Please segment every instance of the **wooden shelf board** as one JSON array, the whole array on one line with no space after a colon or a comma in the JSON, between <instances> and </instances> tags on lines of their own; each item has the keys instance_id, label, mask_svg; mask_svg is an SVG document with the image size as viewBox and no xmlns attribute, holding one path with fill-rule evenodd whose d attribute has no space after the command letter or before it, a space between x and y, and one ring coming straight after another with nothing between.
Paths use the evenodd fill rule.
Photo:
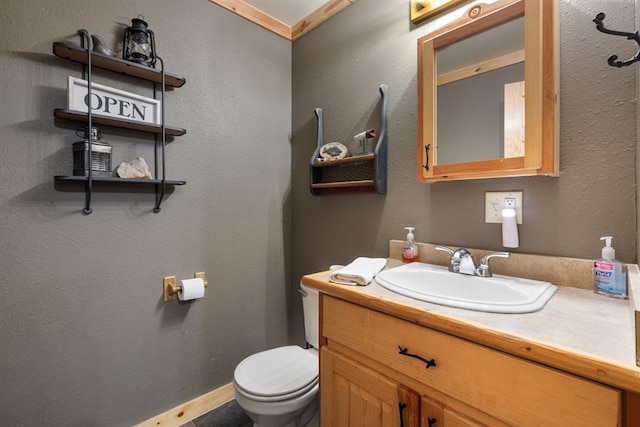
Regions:
<instances>
[{"instance_id":1,"label":"wooden shelf board","mask_svg":"<svg viewBox=\"0 0 640 427\"><path fill-rule=\"evenodd\" d=\"M365 162L374 161L376 155L372 154L365 154L367 155L354 156L336 160L323 161L319 161L315 163L311 163L313 167L330 167L334 166Z\"/></svg>"},{"instance_id":2,"label":"wooden shelf board","mask_svg":"<svg viewBox=\"0 0 640 427\"><path fill-rule=\"evenodd\" d=\"M119 58L106 55L96 52L92 52L92 66L119 73L139 78L156 83L162 83L162 75L161 71L139 64ZM53 54L61 58L73 61L78 63L87 64L88 60L87 50L83 48L60 42L53 42ZM165 85L171 87L182 87L186 82L185 78L165 72Z\"/></svg>"},{"instance_id":3,"label":"wooden shelf board","mask_svg":"<svg viewBox=\"0 0 640 427\"><path fill-rule=\"evenodd\" d=\"M357 187L361 187L374 186L374 180L363 180L361 181L346 181L342 182L320 183L316 183L312 184L312 188L320 189L327 188L336 188Z\"/></svg>"},{"instance_id":4,"label":"wooden shelf board","mask_svg":"<svg viewBox=\"0 0 640 427\"><path fill-rule=\"evenodd\" d=\"M92 119L92 124L98 124L150 133L161 134L163 128L159 125L130 121L121 119L93 114ZM88 118L88 113L65 109L54 109L54 116L58 118L82 122L86 122ZM166 135L171 136L181 136L185 134L186 130L181 128L165 126Z\"/></svg>"},{"instance_id":5,"label":"wooden shelf board","mask_svg":"<svg viewBox=\"0 0 640 427\"><path fill-rule=\"evenodd\" d=\"M134 184L149 185L162 184L162 180L156 179L134 179L114 177L92 177L92 182L106 182L122 184ZM55 181L82 182L86 182L89 177L81 176L59 176L54 176ZM177 180L165 180L165 185L185 185L187 181Z\"/></svg>"}]
</instances>

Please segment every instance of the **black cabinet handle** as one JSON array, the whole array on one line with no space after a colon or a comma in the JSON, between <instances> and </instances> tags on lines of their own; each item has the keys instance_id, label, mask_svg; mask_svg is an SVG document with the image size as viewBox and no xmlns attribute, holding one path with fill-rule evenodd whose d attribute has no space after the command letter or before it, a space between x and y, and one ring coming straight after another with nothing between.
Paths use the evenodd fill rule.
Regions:
<instances>
[{"instance_id":1,"label":"black cabinet handle","mask_svg":"<svg viewBox=\"0 0 640 427\"><path fill-rule=\"evenodd\" d=\"M427 419L428 425L428 427L433 427L434 424L436 424L437 420L436 418L429 418Z\"/></svg>"},{"instance_id":2,"label":"black cabinet handle","mask_svg":"<svg viewBox=\"0 0 640 427\"><path fill-rule=\"evenodd\" d=\"M430 144L426 144L425 147L426 161L423 167L426 171L428 171L430 170L429 163L429 154Z\"/></svg>"},{"instance_id":3,"label":"black cabinet handle","mask_svg":"<svg viewBox=\"0 0 640 427\"><path fill-rule=\"evenodd\" d=\"M406 403L401 403L400 401L399 406L400 423L400 427L404 427L403 412L407 405Z\"/></svg>"},{"instance_id":4,"label":"black cabinet handle","mask_svg":"<svg viewBox=\"0 0 640 427\"><path fill-rule=\"evenodd\" d=\"M408 349L407 348L403 348L400 346L398 346L399 352L401 355L415 358L420 360L426 363L426 369L428 369L433 366L434 368L436 365L436 363L434 359L430 359L430 360L424 358L416 354L414 354L408 353Z\"/></svg>"}]
</instances>

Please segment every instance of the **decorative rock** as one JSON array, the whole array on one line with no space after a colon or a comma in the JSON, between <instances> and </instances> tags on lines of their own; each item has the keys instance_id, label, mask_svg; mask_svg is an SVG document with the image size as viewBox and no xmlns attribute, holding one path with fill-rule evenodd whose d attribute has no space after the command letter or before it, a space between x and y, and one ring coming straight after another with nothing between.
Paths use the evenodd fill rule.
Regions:
<instances>
[{"instance_id":1,"label":"decorative rock","mask_svg":"<svg viewBox=\"0 0 640 427\"><path fill-rule=\"evenodd\" d=\"M128 162L121 163L117 169L117 175L121 178L131 178L148 179L152 179L152 176L147 164L142 157L138 157Z\"/></svg>"}]
</instances>

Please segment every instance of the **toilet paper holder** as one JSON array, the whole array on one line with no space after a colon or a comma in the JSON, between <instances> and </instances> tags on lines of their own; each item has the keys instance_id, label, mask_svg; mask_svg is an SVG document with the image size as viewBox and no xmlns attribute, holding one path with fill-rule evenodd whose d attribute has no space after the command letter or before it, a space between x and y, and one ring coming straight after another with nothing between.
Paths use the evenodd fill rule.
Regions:
<instances>
[{"instance_id":1,"label":"toilet paper holder","mask_svg":"<svg viewBox=\"0 0 640 427\"><path fill-rule=\"evenodd\" d=\"M167 302L177 300L177 296L178 292L183 288L176 284L176 276L169 276L164 278L163 283L163 290L164 302ZM199 278L203 279L205 289L208 285L206 278L205 272L199 272L194 274L194 278Z\"/></svg>"}]
</instances>

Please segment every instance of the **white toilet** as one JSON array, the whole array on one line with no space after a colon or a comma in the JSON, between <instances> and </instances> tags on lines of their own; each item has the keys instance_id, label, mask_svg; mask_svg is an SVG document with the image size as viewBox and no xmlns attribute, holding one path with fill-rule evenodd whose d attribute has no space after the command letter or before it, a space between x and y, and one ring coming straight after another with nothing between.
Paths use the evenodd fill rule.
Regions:
<instances>
[{"instance_id":1,"label":"white toilet","mask_svg":"<svg viewBox=\"0 0 640 427\"><path fill-rule=\"evenodd\" d=\"M254 422L254 427L310 427L318 425L319 388L318 379L319 369L318 342L319 328L319 302L318 291L300 284L300 291L303 296L303 308L306 340L313 348L305 349L295 345L279 347L254 354L249 356L239 363L234 372L233 384L237 403Z\"/></svg>"}]
</instances>

